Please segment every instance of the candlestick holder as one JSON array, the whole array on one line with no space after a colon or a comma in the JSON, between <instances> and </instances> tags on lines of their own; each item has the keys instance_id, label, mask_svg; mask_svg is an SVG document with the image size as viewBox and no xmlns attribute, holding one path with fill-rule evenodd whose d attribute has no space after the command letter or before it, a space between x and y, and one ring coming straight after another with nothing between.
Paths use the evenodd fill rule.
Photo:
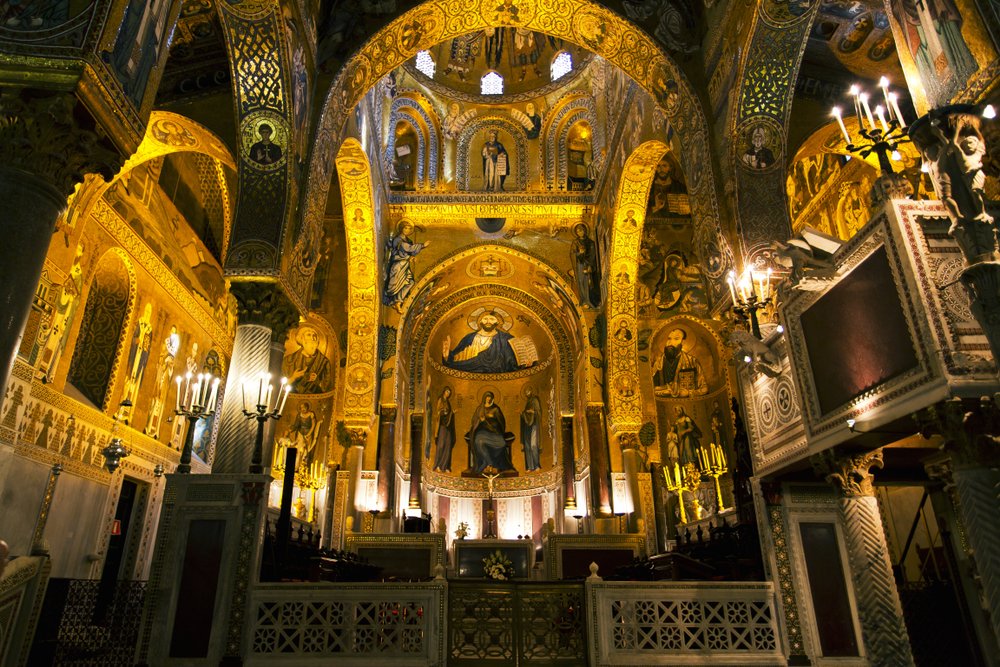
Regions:
<instances>
[{"instance_id":1,"label":"candlestick holder","mask_svg":"<svg viewBox=\"0 0 1000 667\"><path fill-rule=\"evenodd\" d=\"M873 113L869 102L870 96L857 85L852 86L849 93L853 98L855 111L862 140L852 139L843 121L842 110L838 107L832 108L832 114L836 119L846 143L847 150L864 158L874 154L877 159L883 176L895 173L890 159L899 160L898 149L900 145L911 142L906 130L906 125L900 110L896 94L889 91L889 80L885 77L880 77L879 86L884 96L885 106L877 105Z\"/></svg>"},{"instance_id":2,"label":"candlestick holder","mask_svg":"<svg viewBox=\"0 0 1000 667\"><path fill-rule=\"evenodd\" d=\"M708 449L701 447L698 448L697 452L702 475L709 477L713 479L716 496L717 507L716 514L720 513L725 510L719 478L728 471L727 462L724 450L719 446L714 443L709 443Z\"/></svg>"},{"instance_id":3,"label":"candlestick holder","mask_svg":"<svg viewBox=\"0 0 1000 667\"><path fill-rule=\"evenodd\" d=\"M703 519L703 508L695 492L700 488L702 473L694 463L688 463L683 467L684 479L684 487L691 495L692 507L694 511L696 521Z\"/></svg>"},{"instance_id":4,"label":"candlestick holder","mask_svg":"<svg viewBox=\"0 0 1000 667\"><path fill-rule=\"evenodd\" d=\"M192 384L193 374L189 373L184 376L176 376L177 390L177 400L174 414L185 417L188 421L186 434L177 473L185 474L190 473L190 464L193 444L195 423L200 419L210 417L215 414L220 378L215 377L210 373L199 374L196 378L196 382ZM182 392L182 382L184 386Z\"/></svg>"},{"instance_id":5,"label":"candlestick holder","mask_svg":"<svg viewBox=\"0 0 1000 667\"><path fill-rule=\"evenodd\" d=\"M258 389L256 402L252 410L247 401L248 386L252 389L253 380L241 382L243 408L242 412L247 419L255 419L257 423L255 445L249 469L250 474L260 474L264 472L262 463L264 431L267 421L279 419L284 409L291 387L286 378L281 378L278 393L274 393L270 374L264 373L257 378Z\"/></svg>"},{"instance_id":6,"label":"candlestick holder","mask_svg":"<svg viewBox=\"0 0 1000 667\"><path fill-rule=\"evenodd\" d=\"M663 471L668 492L676 494L678 500L680 524L687 524L687 519L683 496L684 486L684 480L682 470L678 463L674 462L674 468L672 472L669 466L664 466Z\"/></svg>"},{"instance_id":7,"label":"candlestick holder","mask_svg":"<svg viewBox=\"0 0 1000 667\"><path fill-rule=\"evenodd\" d=\"M762 339L758 315L758 311L768 307L772 304L771 284L772 270L768 269L764 275L766 279L759 274L756 281L752 270L748 270L746 274L737 281L735 272L731 271L727 278L733 304L732 310L739 320L747 326L751 334L758 340Z\"/></svg>"}]
</instances>

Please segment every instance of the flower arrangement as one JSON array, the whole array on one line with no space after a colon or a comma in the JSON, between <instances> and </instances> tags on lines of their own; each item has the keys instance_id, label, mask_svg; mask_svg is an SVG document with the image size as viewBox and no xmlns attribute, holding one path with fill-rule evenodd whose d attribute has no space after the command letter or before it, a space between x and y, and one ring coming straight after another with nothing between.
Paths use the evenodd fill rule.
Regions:
<instances>
[{"instance_id":1,"label":"flower arrangement","mask_svg":"<svg viewBox=\"0 0 1000 667\"><path fill-rule=\"evenodd\" d=\"M468 523L463 521L459 523L458 527L455 531L455 535L457 539L465 539L468 535L469 527Z\"/></svg>"},{"instance_id":2,"label":"flower arrangement","mask_svg":"<svg viewBox=\"0 0 1000 667\"><path fill-rule=\"evenodd\" d=\"M503 581L513 579L515 572L512 562L499 550L483 559L484 572L490 579Z\"/></svg>"}]
</instances>

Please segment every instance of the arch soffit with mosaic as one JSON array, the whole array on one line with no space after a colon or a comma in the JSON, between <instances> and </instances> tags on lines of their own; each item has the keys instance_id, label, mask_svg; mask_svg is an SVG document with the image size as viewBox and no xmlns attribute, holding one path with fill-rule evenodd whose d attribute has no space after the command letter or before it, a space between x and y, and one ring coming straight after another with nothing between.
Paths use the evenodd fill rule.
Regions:
<instances>
[{"instance_id":1,"label":"arch soffit with mosaic","mask_svg":"<svg viewBox=\"0 0 1000 667\"><path fill-rule=\"evenodd\" d=\"M418 131L418 136L428 150L421 151L418 162L418 180L425 186L435 188L437 184L440 140L439 139L439 123L427 109L426 103L421 103L422 97L409 97L410 93L404 93L393 100L390 111L389 130L386 151L387 159L392 159L395 148L395 125L402 116L407 115L415 120L411 122ZM420 119L423 124L417 125L416 119Z\"/></svg>"},{"instance_id":2,"label":"arch soffit with mosaic","mask_svg":"<svg viewBox=\"0 0 1000 667\"><path fill-rule=\"evenodd\" d=\"M380 226L374 219L374 194L368 157L357 139L349 138L342 145L335 160L340 187L349 270L347 301L348 326L344 402L344 417L348 427L365 429L369 427L374 411L376 385L375 376L378 369L378 348L377 341L380 301L377 283L378 263L376 253Z\"/></svg>"},{"instance_id":3,"label":"arch soffit with mosaic","mask_svg":"<svg viewBox=\"0 0 1000 667\"><path fill-rule=\"evenodd\" d=\"M573 319L562 317L563 313L556 313L557 318L562 320L567 330L572 334L571 338L577 349L581 349L586 340L587 324L583 314L583 309L573 289L563 273L545 258L530 252L494 241L488 241L457 249L437 261L433 269L422 277L411 291L411 295L404 304L401 319L402 325L400 329L406 338L414 323L420 321L422 313L409 317L412 305L421 301L426 290L433 288L438 278L466 260L486 254L499 254L535 267L543 266L548 275L568 299L573 312Z\"/></svg>"},{"instance_id":4,"label":"arch soffit with mosaic","mask_svg":"<svg viewBox=\"0 0 1000 667\"><path fill-rule=\"evenodd\" d=\"M605 146L605 127L597 121L596 101L590 95L574 93L559 100L553 108L545 125L544 136L546 173L551 182L565 182L567 168L567 160L565 150L566 137L573 124L579 120L587 120L593 132L592 153L595 157L601 148Z\"/></svg>"},{"instance_id":5,"label":"arch soffit with mosaic","mask_svg":"<svg viewBox=\"0 0 1000 667\"><path fill-rule=\"evenodd\" d=\"M736 139L730 147L735 178L739 234L744 254L744 265L764 261L763 256L774 239L785 240L791 233L791 221L789 217L785 184L788 161L787 126L795 91L795 83L811 28L821 3L817 0L812 0L805 12L797 16L789 12L788 3L777 0L762 0L757 7L747 51L742 66L739 86L734 87L738 103L733 105L732 136ZM768 169L755 170L744 165L740 152L746 137L758 126L776 134L774 145L779 149L775 164Z\"/></svg>"},{"instance_id":6,"label":"arch soffit with mosaic","mask_svg":"<svg viewBox=\"0 0 1000 667\"><path fill-rule=\"evenodd\" d=\"M522 190L526 188L528 177L528 146L524 128L516 123L511 118L494 114L490 114L475 118L464 127L457 142L457 149L456 180L460 190L468 190L471 173L470 164L472 160L470 149L473 138L482 131L495 130L502 130L508 133L515 141L517 166L514 175L516 179L513 190Z\"/></svg>"},{"instance_id":7,"label":"arch soffit with mosaic","mask_svg":"<svg viewBox=\"0 0 1000 667\"><path fill-rule=\"evenodd\" d=\"M608 331L616 331L623 321L633 335L624 342L613 336L608 339L607 359L608 371L606 378L609 428L615 433L638 432L643 420L643 407L638 370L637 306L635 294L639 252L649 194L657 163L671 149L661 141L649 141L637 147L627 159L619 184L612 236L612 259L610 263L610 275L606 277L608 296ZM618 276L626 276L627 280L619 280Z\"/></svg>"},{"instance_id":8,"label":"arch soffit with mosaic","mask_svg":"<svg viewBox=\"0 0 1000 667\"><path fill-rule=\"evenodd\" d=\"M553 342L558 364L560 405L563 411L572 411L576 389L573 384L574 354L570 339L563 325L547 306L533 296L522 290L505 284L489 283L467 286L452 292L435 303L417 324L406 350L399 350L399 359L406 358L411 374L405 390L410 410L419 410L421 397L416 389L422 386L426 372L424 354L432 334L451 311L461 307L471 300L485 297L518 305L536 314L547 334ZM403 396L402 388L396 386L397 395Z\"/></svg>"},{"instance_id":9,"label":"arch soffit with mosaic","mask_svg":"<svg viewBox=\"0 0 1000 667\"><path fill-rule=\"evenodd\" d=\"M229 187L224 168L236 171L236 164L230 151L214 133L195 121L184 116L170 112L153 110L146 128L146 132L137 149L111 181L88 176L69 200L66 215L85 220L102 196L120 179L142 164L167 155L188 152L206 156L211 159L215 169L216 180L223 198L223 243L220 249L224 261L232 226L232 210Z\"/></svg>"},{"instance_id":10,"label":"arch soffit with mosaic","mask_svg":"<svg viewBox=\"0 0 1000 667\"><path fill-rule=\"evenodd\" d=\"M581 44L621 69L640 85L664 111L679 139L682 168L689 178L693 218L699 223L694 240L702 247L713 247L718 253L707 265L706 275L717 283L716 292L726 289L721 280L732 265L731 247L721 228L713 162L709 150L707 122L701 103L685 76L669 56L644 32L604 7L587 0L564 0L557 5L517 2L499 6L492 0L478 0L473 4L461 0L430 0L400 15L371 38L345 64L330 87L320 113L303 196L304 227L321 229L330 181L330 156L334 155L346 132L346 122L354 106L380 79L418 52L455 37L489 27L518 26ZM671 80L677 83L676 99L666 85ZM517 8L516 23L511 13L505 6Z\"/></svg>"}]
</instances>

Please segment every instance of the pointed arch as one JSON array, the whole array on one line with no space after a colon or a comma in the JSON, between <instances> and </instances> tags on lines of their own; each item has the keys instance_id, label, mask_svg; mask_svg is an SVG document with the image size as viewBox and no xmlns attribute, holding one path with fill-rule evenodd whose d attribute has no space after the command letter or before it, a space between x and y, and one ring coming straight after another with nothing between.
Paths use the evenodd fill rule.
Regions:
<instances>
[{"instance_id":1,"label":"pointed arch","mask_svg":"<svg viewBox=\"0 0 1000 667\"><path fill-rule=\"evenodd\" d=\"M670 148L660 141L649 141L638 146L627 159L618 188L617 207L613 217L611 273L608 277L608 331L616 331L623 323L633 335L626 340L610 337L607 350L608 378L613 378L613 386L607 387L609 428L613 433L638 432L643 419L638 366L637 310L635 293L639 251L649 194L657 163Z\"/></svg>"},{"instance_id":2,"label":"pointed arch","mask_svg":"<svg viewBox=\"0 0 1000 667\"><path fill-rule=\"evenodd\" d=\"M136 308L137 282L135 270L126 252L120 248L111 248L105 252L97 263L89 284L85 290L85 301L66 382L99 409L107 411L122 361L122 355Z\"/></svg>"},{"instance_id":3,"label":"pointed arch","mask_svg":"<svg viewBox=\"0 0 1000 667\"><path fill-rule=\"evenodd\" d=\"M586 120L593 130L592 152L595 157L606 144L603 124L597 122L597 113L594 98L588 95L573 94L560 100L550 113L551 119L547 119L544 137L546 176L549 182L553 184L565 183L568 169L566 153L566 141L572 125L579 120Z\"/></svg>"},{"instance_id":4,"label":"pointed arch","mask_svg":"<svg viewBox=\"0 0 1000 667\"><path fill-rule=\"evenodd\" d=\"M493 114L489 114L476 118L464 127L457 141L456 180L459 190L469 190L470 170L470 149L473 138L480 132L486 130L501 130L509 134L515 142L516 162L516 168L511 164L509 168L514 169L514 186L508 190L519 191L526 189L528 177L528 156L527 139L523 128L510 118Z\"/></svg>"},{"instance_id":5,"label":"pointed arch","mask_svg":"<svg viewBox=\"0 0 1000 667\"><path fill-rule=\"evenodd\" d=\"M419 100L404 96L399 96L393 100L390 111L389 130L385 156L386 161L394 157L395 143L395 134L394 129L397 123L405 119L413 126L418 136L419 146L417 184L432 189L437 186L440 142L437 124Z\"/></svg>"}]
</instances>

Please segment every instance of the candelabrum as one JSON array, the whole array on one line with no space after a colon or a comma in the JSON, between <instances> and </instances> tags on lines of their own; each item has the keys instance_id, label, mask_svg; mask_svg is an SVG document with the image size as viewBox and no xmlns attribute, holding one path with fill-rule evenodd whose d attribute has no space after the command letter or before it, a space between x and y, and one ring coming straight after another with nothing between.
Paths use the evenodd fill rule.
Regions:
<instances>
[{"instance_id":1,"label":"candelabrum","mask_svg":"<svg viewBox=\"0 0 1000 667\"><path fill-rule=\"evenodd\" d=\"M678 498L680 524L688 524L688 520L683 493L686 489L691 495L692 507L695 515L693 520L701 520L703 512L700 502L695 493L700 486L702 473L694 463L688 463L683 466L675 462L672 471L669 466L664 466L664 475L668 491L676 494Z\"/></svg>"},{"instance_id":2,"label":"candelabrum","mask_svg":"<svg viewBox=\"0 0 1000 667\"><path fill-rule=\"evenodd\" d=\"M852 138L844 123L842 110L838 107L832 108L832 114L836 119L849 151L865 158L872 154L876 156L883 175L895 173L890 160L901 160L898 150L899 145L910 142L906 129L906 124L899 107L897 95L889 90L889 80L885 77L881 77L879 84L885 103L884 107L880 104L875 106L874 115L869 102L870 96L857 85L853 85L850 89L859 126L860 138Z\"/></svg>"},{"instance_id":3,"label":"candelabrum","mask_svg":"<svg viewBox=\"0 0 1000 667\"><path fill-rule=\"evenodd\" d=\"M772 299L771 285L772 271L769 267L765 273L759 273L755 276L751 268L738 280L734 271L730 272L727 279L733 303L732 311L744 322L748 323L751 334L758 339L762 339L757 312L771 305Z\"/></svg>"},{"instance_id":4,"label":"candelabrum","mask_svg":"<svg viewBox=\"0 0 1000 667\"><path fill-rule=\"evenodd\" d=\"M719 446L711 442L707 450L703 447L698 448L698 456L702 471L702 474L713 479L716 496L717 507L716 511L717 515L725 510L719 478L723 475L728 472L727 462L724 450Z\"/></svg>"},{"instance_id":5,"label":"candelabrum","mask_svg":"<svg viewBox=\"0 0 1000 667\"><path fill-rule=\"evenodd\" d=\"M190 465L194 436L194 426L199 419L211 417L215 413L220 379L209 373L200 374L196 377L189 373L184 376L176 376L177 390L177 399L175 409L175 414L186 417L188 421L187 433L185 439L177 472L183 474L190 473ZM192 379L196 380L193 384Z\"/></svg>"},{"instance_id":6,"label":"candelabrum","mask_svg":"<svg viewBox=\"0 0 1000 667\"><path fill-rule=\"evenodd\" d=\"M252 393L253 380L244 380L241 385L243 408L242 412L247 419L255 419L257 423L255 445L249 469L250 474L259 474L263 472L262 458L263 450L264 429L267 422L272 419L279 419L284 409L291 387L286 378L281 378L280 385L277 393L274 392L270 374L262 373L257 379L258 388L256 401L252 410L247 400L248 390Z\"/></svg>"},{"instance_id":7,"label":"candelabrum","mask_svg":"<svg viewBox=\"0 0 1000 667\"><path fill-rule=\"evenodd\" d=\"M295 475L295 483L299 488L310 492L309 516L307 520L311 523L315 521L316 515L316 497L318 491L326 486L327 465L319 460L311 463L298 466Z\"/></svg>"}]
</instances>

